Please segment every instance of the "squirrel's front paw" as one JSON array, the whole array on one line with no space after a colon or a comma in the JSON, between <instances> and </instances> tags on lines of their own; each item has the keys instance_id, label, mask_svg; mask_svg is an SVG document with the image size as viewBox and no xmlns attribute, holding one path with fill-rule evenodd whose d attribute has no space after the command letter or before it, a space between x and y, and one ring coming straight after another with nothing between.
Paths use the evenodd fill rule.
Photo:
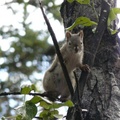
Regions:
<instances>
[{"instance_id":1,"label":"squirrel's front paw","mask_svg":"<svg viewBox=\"0 0 120 120\"><path fill-rule=\"evenodd\" d=\"M86 72L90 72L90 67L86 64L85 64L81 66L81 70Z\"/></svg>"}]
</instances>

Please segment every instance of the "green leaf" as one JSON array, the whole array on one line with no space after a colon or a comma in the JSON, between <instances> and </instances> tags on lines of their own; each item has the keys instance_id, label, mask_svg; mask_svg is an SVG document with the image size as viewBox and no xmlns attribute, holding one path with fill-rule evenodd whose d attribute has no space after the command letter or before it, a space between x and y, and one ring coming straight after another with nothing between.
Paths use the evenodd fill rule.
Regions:
<instances>
[{"instance_id":1,"label":"green leaf","mask_svg":"<svg viewBox=\"0 0 120 120\"><path fill-rule=\"evenodd\" d=\"M22 86L21 90L21 94L28 94L33 90L35 90L35 86L32 84L33 85L28 85Z\"/></svg>"},{"instance_id":2,"label":"green leaf","mask_svg":"<svg viewBox=\"0 0 120 120\"><path fill-rule=\"evenodd\" d=\"M32 84L31 87L32 90L36 90L36 88L34 84Z\"/></svg>"},{"instance_id":3,"label":"green leaf","mask_svg":"<svg viewBox=\"0 0 120 120\"><path fill-rule=\"evenodd\" d=\"M49 111L47 110L43 110L40 114L40 118L47 118L49 113Z\"/></svg>"},{"instance_id":4,"label":"green leaf","mask_svg":"<svg viewBox=\"0 0 120 120\"><path fill-rule=\"evenodd\" d=\"M16 120L22 120L22 115L17 115L16 118Z\"/></svg>"},{"instance_id":5,"label":"green leaf","mask_svg":"<svg viewBox=\"0 0 120 120\"><path fill-rule=\"evenodd\" d=\"M111 22L117 18L117 14L120 14L120 8L111 8L108 18L107 24L108 24L109 27L111 23Z\"/></svg>"},{"instance_id":6,"label":"green leaf","mask_svg":"<svg viewBox=\"0 0 120 120\"><path fill-rule=\"evenodd\" d=\"M35 104L36 104L43 100L40 96L34 96L30 101Z\"/></svg>"},{"instance_id":7,"label":"green leaf","mask_svg":"<svg viewBox=\"0 0 120 120\"><path fill-rule=\"evenodd\" d=\"M54 118L60 118L60 116L58 110L53 110L51 111L50 112L51 116L50 114L51 118L52 118L56 117Z\"/></svg>"},{"instance_id":8,"label":"green leaf","mask_svg":"<svg viewBox=\"0 0 120 120\"><path fill-rule=\"evenodd\" d=\"M76 0L78 3L83 4L90 4L90 0Z\"/></svg>"},{"instance_id":9,"label":"green leaf","mask_svg":"<svg viewBox=\"0 0 120 120\"><path fill-rule=\"evenodd\" d=\"M51 107L55 109L58 108L62 107L63 105L64 107L64 103L53 103L53 105Z\"/></svg>"},{"instance_id":10,"label":"green leaf","mask_svg":"<svg viewBox=\"0 0 120 120\"><path fill-rule=\"evenodd\" d=\"M6 120L6 119L3 115L1 119L2 120Z\"/></svg>"},{"instance_id":11,"label":"green leaf","mask_svg":"<svg viewBox=\"0 0 120 120\"><path fill-rule=\"evenodd\" d=\"M67 30L71 30L78 25L80 25L84 27L84 26L88 26L97 25L97 23L93 21L92 22L89 18L85 17L78 17L75 21L70 27L66 28Z\"/></svg>"},{"instance_id":12,"label":"green leaf","mask_svg":"<svg viewBox=\"0 0 120 120\"><path fill-rule=\"evenodd\" d=\"M72 107L74 106L74 105L71 100L69 100L64 103L54 103L50 106L55 109L65 106Z\"/></svg>"},{"instance_id":13,"label":"green leaf","mask_svg":"<svg viewBox=\"0 0 120 120\"><path fill-rule=\"evenodd\" d=\"M118 30L112 30L111 33L112 35L116 34Z\"/></svg>"},{"instance_id":14,"label":"green leaf","mask_svg":"<svg viewBox=\"0 0 120 120\"><path fill-rule=\"evenodd\" d=\"M48 103L44 101L41 101L40 104L40 106L46 109L50 109L51 108L51 104Z\"/></svg>"},{"instance_id":15,"label":"green leaf","mask_svg":"<svg viewBox=\"0 0 120 120\"><path fill-rule=\"evenodd\" d=\"M76 0L77 2L81 4L90 4L90 0ZM75 1L75 0L66 0L70 3L71 3Z\"/></svg>"},{"instance_id":16,"label":"green leaf","mask_svg":"<svg viewBox=\"0 0 120 120\"><path fill-rule=\"evenodd\" d=\"M119 30L114 30L109 27L107 28L110 30L111 34L112 35L116 34L118 31Z\"/></svg>"},{"instance_id":17,"label":"green leaf","mask_svg":"<svg viewBox=\"0 0 120 120\"><path fill-rule=\"evenodd\" d=\"M58 110L52 110L51 112L50 110L51 116L58 115L59 114Z\"/></svg>"},{"instance_id":18,"label":"green leaf","mask_svg":"<svg viewBox=\"0 0 120 120\"><path fill-rule=\"evenodd\" d=\"M70 3L71 3L75 0L66 0Z\"/></svg>"},{"instance_id":19,"label":"green leaf","mask_svg":"<svg viewBox=\"0 0 120 120\"><path fill-rule=\"evenodd\" d=\"M35 116L37 112L37 106L36 108L35 104L31 103L33 102L28 101L26 102L25 103L25 104L21 106L18 106L16 109L15 107L17 115L16 118L16 120L31 120L34 116L35 118Z\"/></svg>"},{"instance_id":20,"label":"green leaf","mask_svg":"<svg viewBox=\"0 0 120 120\"><path fill-rule=\"evenodd\" d=\"M73 107L74 105L72 101L70 100L69 100L64 103L64 104L69 107Z\"/></svg>"},{"instance_id":21,"label":"green leaf","mask_svg":"<svg viewBox=\"0 0 120 120\"><path fill-rule=\"evenodd\" d=\"M37 113L37 108L35 104L31 102L26 101L28 102L25 103L26 109L26 114L27 118L32 120L32 118L34 118Z\"/></svg>"},{"instance_id":22,"label":"green leaf","mask_svg":"<svg viewBox=\"0 0 120 120\"><path fill-rule=\"evenodd\" d=\"M47 103L48 104L52 104L52 102L48 100L43 97L38 96L34 96L30 101L31 102L35 104L36 104L43 101Z\"/></svg>"},{"instance_id":23,"label":"green leaf","mask_svg":"<svg viewBox=\"0 0 120 120\"><path fill-rule=\"evenodd\" d=\"M54 110L48 111L50 110L44 110L40 113L40 117L46 119L47 120L51 118L51 119L55 117L58 118L58 116L61 117L57 114L59 114L58 110Z\"/></svg>"}]
</instances>

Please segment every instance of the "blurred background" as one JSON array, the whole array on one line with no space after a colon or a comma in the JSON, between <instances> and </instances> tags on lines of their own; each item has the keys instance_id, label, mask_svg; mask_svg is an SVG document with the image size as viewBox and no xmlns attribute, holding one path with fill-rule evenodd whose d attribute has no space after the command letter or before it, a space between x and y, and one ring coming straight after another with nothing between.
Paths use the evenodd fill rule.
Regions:
<instances>
[{"instance_id":1,"label":"blurred background","mask_svg":"<svg viewBox=\"0 0 120 120\"><path fill-rule=\"evenodd\" d=\"M49 34L40 9L38 5L38 1L36 0L0 0L0 92L13 92L20 91L20 87L24 84L30 84L32 83L36 85L38 93L43 91L42 86L42 82L41 82L45 72L53 58L55 52L53 47L51 38ZM61 42L64 38L64 27L63 29L62 21L59 10L60 8L60 4L63 2L59 0L44 0L43 3L44 9L47 15L56 34L57 39ZM16 114L13 108L14 108L21 104L22 104L22 102L23 96L8 96L6 97L0 97L0 117L3 115L7 116Z\"/></svg>"},{"instance_id":2,"label":"blurred background","mask_svg":"<svg viewBox=\"0 0 120 120\"><path fill-rule=\"evenodd\" d=\"M15 92L20 91L20 87L24 84L35 84L38 92L42 92L43 91L42 84L42 79L46 70L49 66L52 60L55 53L51 38L48 31L39 7L38 5L38 1L36 0L0 0L0 93L3 92ZM63 41L64 39L64 28L62 23L62 19L59 10L60 10L60 6L63 1L64 0L43 0L43 3L44 9L48 18L49 19L55 33L58 41ZM4 115L5 116L15 115L15 112L13 108L14 108L22 104L23 96L8 96L6 97L0 97L0 117ZM120 2L116 5L119 7ZM118 24L118 27L120 27L120 24Z\"/></svg>"}]
</instances>

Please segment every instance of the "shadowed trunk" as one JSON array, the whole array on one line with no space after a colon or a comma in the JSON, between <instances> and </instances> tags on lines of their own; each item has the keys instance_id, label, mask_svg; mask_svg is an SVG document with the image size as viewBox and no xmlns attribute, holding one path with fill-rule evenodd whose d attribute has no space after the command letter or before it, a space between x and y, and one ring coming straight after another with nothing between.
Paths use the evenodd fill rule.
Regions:
<instances>
[{"instance_id":1,"label":"shadowed trunk","mask_svg":"<svg viewBox=\"0 0 120 120\"><path fill-rule=\"evenodd\" d=\"M105 29L98 49L96 53L95 60L90 72L82 94L81 101L80 105L82 109L87 109L88 111L84 120L119 120L120 118L120 90L120 62L119 58L120 54L120 49L119 44L120 46L120 40L117 35L117 34L113 35L106 29ZM76 2L74 2L71 4L64 0L64 1L61 7L61 15L63 19L64 25L65 28L69 27L74 22L77 17L84 16L89 18L94 21L98 22L99 16L96 15L100 15L101 9L102 0L93 0L95 9L95 11L88 5L82 5ZM92 39L94 35L92 31L92 27L88 27L84 28L84 34L85 34L84 38L85 54L84 63L89 64L91 60L93 54L92 51L96 46L94 46L96 41ZM70 120L79 120L84 118L74 117L76 116L80 116L79 114L80 112L77 113L74 108L70 108L68 112L67 119ZM113 0L108 0L109 4L113 7L115 6L115 1ZM72 32L76 32L75 33L79 31L80 27L76 27ZM75 98L73 98L73 102L76 102L77 97L75 95ZM115 28L115 24L113 24L112 28ZM81 83L81 81L80 80L79 83L79 87ZM104 26L101 26L101 30L102 28Z\"/></svg>"}]
</instances>

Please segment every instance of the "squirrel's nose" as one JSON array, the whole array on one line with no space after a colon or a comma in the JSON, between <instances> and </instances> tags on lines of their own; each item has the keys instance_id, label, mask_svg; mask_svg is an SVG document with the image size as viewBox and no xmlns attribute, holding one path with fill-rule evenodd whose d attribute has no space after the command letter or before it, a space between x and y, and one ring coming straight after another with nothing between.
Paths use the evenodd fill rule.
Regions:
<instances>
[{"instance_id":1,"label":"squirrel's nose","mask_svg":"<svg viewBox=\"0 0 120 120\"><path fill-rule=\"evenodd\" d=\"M76 45L74 48L75 52L77 53L79 49L80 48Z\"/></svg>"}]
</instances>

